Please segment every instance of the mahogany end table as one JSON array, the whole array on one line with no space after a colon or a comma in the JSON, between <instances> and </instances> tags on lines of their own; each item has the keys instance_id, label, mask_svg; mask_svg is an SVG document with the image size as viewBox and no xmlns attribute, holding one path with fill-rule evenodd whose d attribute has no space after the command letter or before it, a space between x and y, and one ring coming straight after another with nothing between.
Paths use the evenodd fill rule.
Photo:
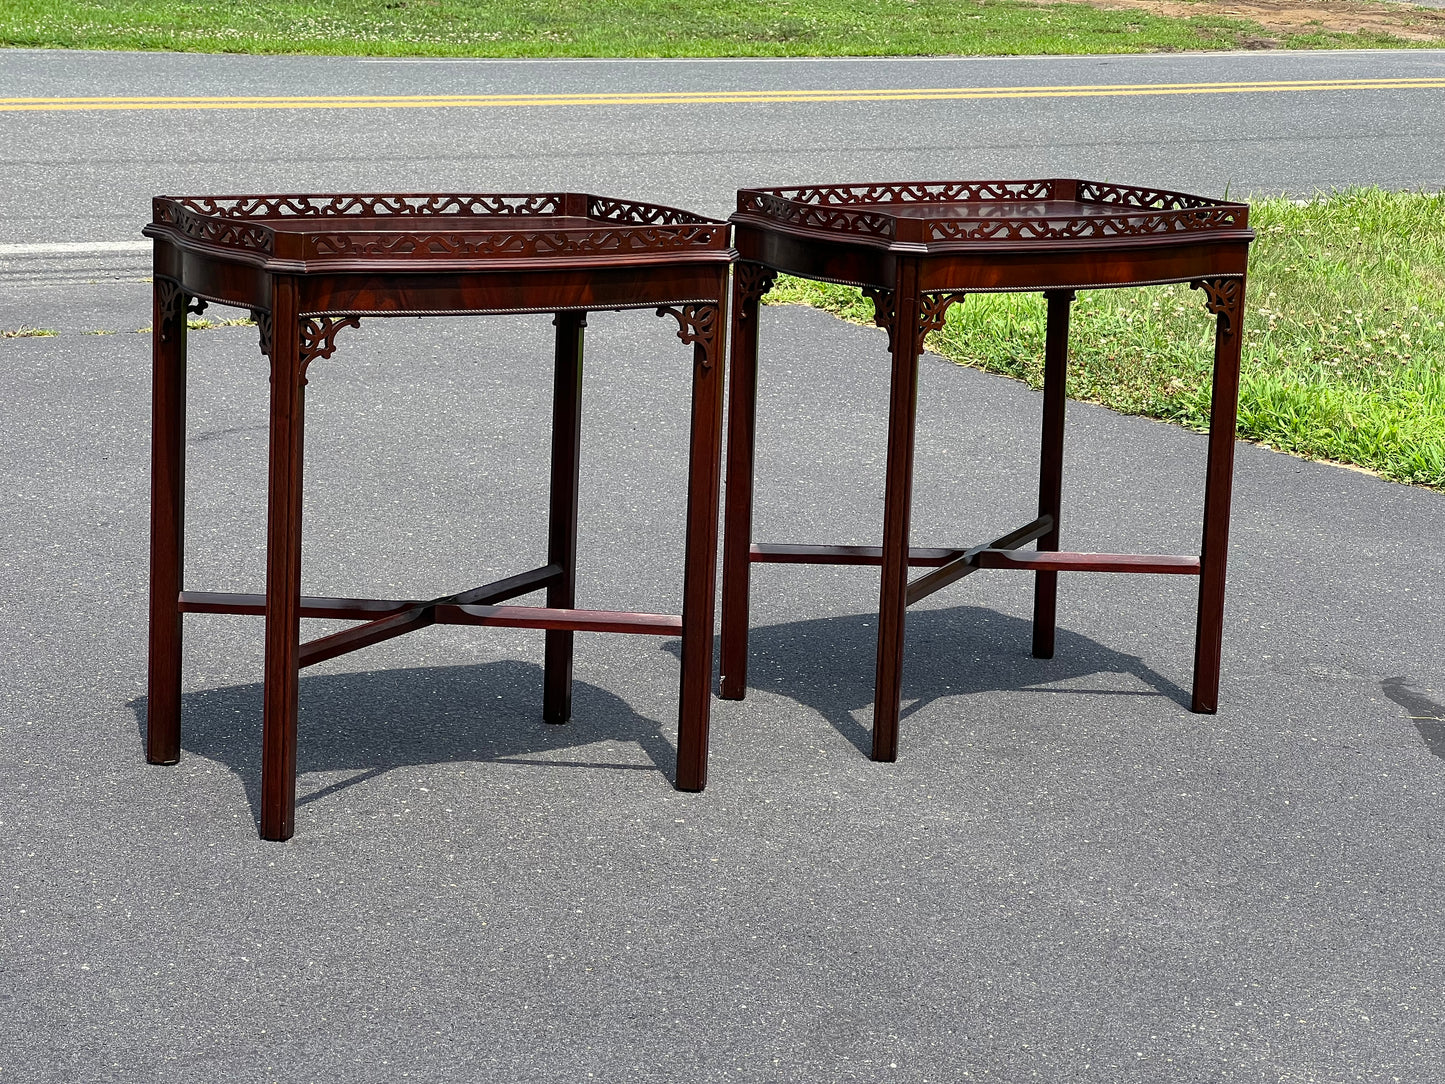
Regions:
<instances>
[{"instance_id":1,"label":"mahogany end table","mask_svg":"<svg viewBox=\"0 0 1445 1084\"><path fill-rule=\"evenodd\" d=\"M896 759L906 607L982 568L1035 571L1033 655L1053 656L1059 572L1167 573L1199 576L1192 710L1211 714L1217 705L1246 263L1251 240L1247 206L1172 192L1070 179L869 184L741 190L731 220L740 261L734 276L721 644L721 696L741 700L746 689L750 570L753 563L825 563L881 566L872 756L884 762ZM1183 283L1199 288L1217 323L1201 551L1198 556L1075 553L1059 551L1066 366L1070 308L1076 290ZM751 544L751 516L756 416L758 305L779 272L860 287L874 301L877 323L888 331L891 367L882 547ZM1048 299L1038 518L990 542L969 548L913 548L909 539L919 357L925 334L941 327L948 308L972 292L1040 291ZM910 582L910 567L931 568Z\"/></svg>"},{"instance_id":2,"label":"mahogany end table","mask_svg":"<svg viewBox=\"0 0 1445 1084\"><path fill-rule=\"evenodd\" d=\"M731 250L727 224L667 207L574 193L410 195L284 195L155 199L146 235L154 239L152 520L147 755L152 763L174 763L180 752L182 614L195 612L265 616L261 836L286 840L294 829L299 669L434 624L485 625L545 629L543 713L548 722L565 723L571 712L573 634L578 630L682 636L677 787L700 791L705 785L711 683L725 317ZM542 565L488 584L430 600L308 597L301 594L301 532L304 392L311 363L334 356L340 332L367 317L527 313L555 313L556 336L548 552ZM682 615L586 611L575 606L583 337L587 311L641 308L675 318L682 343L694 346ZM266 579L264 595L191 591L183 589L186 318L212 302L253 310L271 370ZM300 618L351 619L357 626L302 643ZM545 606L504 605L510 599L545 589Z\"/></svg>"}]
</instances>

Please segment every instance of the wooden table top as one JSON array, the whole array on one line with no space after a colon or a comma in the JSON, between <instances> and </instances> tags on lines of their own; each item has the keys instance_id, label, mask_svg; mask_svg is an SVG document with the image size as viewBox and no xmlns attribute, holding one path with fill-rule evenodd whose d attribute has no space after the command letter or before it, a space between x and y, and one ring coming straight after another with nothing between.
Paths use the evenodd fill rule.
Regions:
<instances>
[{"instance_id":1,"label":"wooden table top","mask_svg":"<svg viewBox=\"0 0 1445 1084\"><path fill-rule=\"evenodd\" d=\"M1248 205L1173 192L1073 179L1036 179L1016 181L891 182L868 184L740 190L733 223L741 227L780 230L808 238L930 253L1002 246L1010 248L1108 245L1124 240L1249 240Z\"/></svg>"},{"instance_id":2,"label":"wooden table top","mask_svg":"<svg viewBox=\"0 0 1445 1084\"><path fill-rule=\"evenodd\" d=\"M529 269L562 265L578 266L730 259L728 224L670 207L579 193L564 193L251 195L222 197L155 197L152 220L142 232L186 250L259 265L269 270L301 273L386 267L421 271Z\"/></svg>"}]
</instances>

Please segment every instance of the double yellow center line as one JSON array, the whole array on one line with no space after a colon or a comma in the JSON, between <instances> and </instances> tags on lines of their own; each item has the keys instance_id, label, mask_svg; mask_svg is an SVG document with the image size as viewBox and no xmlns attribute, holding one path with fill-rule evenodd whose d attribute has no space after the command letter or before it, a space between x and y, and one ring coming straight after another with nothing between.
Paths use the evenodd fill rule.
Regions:
<instances>
[{"instance_id":1,"label":"double yellow center line","mask_svg":"<svg viewBox=\"0 0 1445 1084\"><path fill-rule=\"evenodd\" d=\"M817 103L976 100L1095 97L1130 97L1253 93L1445 89L1445 78L1356 79L1154 84L1119 84L970 88L819 90L793 90L464 95L212 97L100 97L0 98L0 111L345 109L394 108L506 108Z\"/></svg>"}]
</instances>

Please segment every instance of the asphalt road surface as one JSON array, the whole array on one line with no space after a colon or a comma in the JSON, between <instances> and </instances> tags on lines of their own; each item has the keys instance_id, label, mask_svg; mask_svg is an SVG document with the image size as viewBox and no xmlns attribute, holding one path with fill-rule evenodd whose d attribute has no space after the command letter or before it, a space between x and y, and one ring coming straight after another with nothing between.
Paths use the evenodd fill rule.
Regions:
<instances>
[{"instance_id":1,"label":"asphalt road surface","mask_svg":"<svg viewBox=\"0 0 1445 1084\"><path fill-rule=\"evenodd\" d=\"M1429 1083L1445 1079L1445 832L1445 496L1245 445L1239 453L1220 714L1188 713L1193 585L1180 577L1064 577L1057 658L1029 658L1029 581L1011 572L975 576L910 611L900 761L866 760L877 577L862 569L759 567L748 699L715 703L709 790L673 791L676 642L579 635L575 719L564 728L540 722L540 635L439 627L306 670L302 684L297 835L286 845L258 841L260 621L188 617L182 763L152 768L143 757L149 388L148 290L136 239L152 194L259 190L584 188L725 212L739 183L1070 172L1202 191L1308 191L1356 182L1439 187L1445 157L1445 90L1392 88L865 101L503 106L0 111L0 326L48 326L56 337L0 340L0 1082L791 1081ZM310 372L304 577L308 593L435 596L533 565L544 540L550 329L545 318L365 322ZM962 61L453 64L0 52L0 97L65 98L790 92L1441 78L1442 52ZM589 328L581 524L583 605L670 611L679 597L687 350L651 315L598 313ZM880 527L886 369L884 334L801 308L763 310L758 539L875 543ZM251 327L195 332L189 346L187 586L252 591L263 574L267 370ZM921 545L972 544L1032 518L1039 396L1020 385L928 357L923 360L914 539ZM1197 545L1204 437L1071 403L1063 533L1070 548L1192 552Z\"/></svg>"},{"instance_id":2,"label":"asphalt road surface","mask_svg":"<svg viewBox=\"0 0 1445 1084\"><path fill-rule=\"evenodd\" d=\"M0 99L179 97L221 99L465 95L491 104L445 108L352 107L87 109L42 102L24 111L0 110L0 276L101 276L142 266L145 251L39 252L13 246L136 242L153 194L291 191L516 190L563 187L677 203L706 213L727 214L738 186L817 180L1070 175L1171 187L1207 195L1312 191L1356 184L1439 188L1445 176L1445 50L1057 58L752 61L436 61L11 51L0 53ZM655 95L697 95L673 104L497 104L498 96ZM826 101L852 92L955 90L998 88L1001 96L960 99ZM738 102L712 100L735 93L816 92L826 100ZM1242 83L1340 81L1346 89L1241 90ZM1365 81L1434 80L1434 87L1362 86ZM1148 91L1197 82L1214 85L1184 94ZM1077 88L1135 88L1107 95Z\"/></svg>"}]
</instances>

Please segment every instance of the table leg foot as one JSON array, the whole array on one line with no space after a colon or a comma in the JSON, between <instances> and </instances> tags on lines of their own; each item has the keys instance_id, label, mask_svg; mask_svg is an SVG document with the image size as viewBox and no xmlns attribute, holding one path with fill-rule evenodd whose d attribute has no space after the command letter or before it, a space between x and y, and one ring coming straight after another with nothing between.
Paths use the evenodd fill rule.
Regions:
<instances>
[{"instance_id":1,"label":"table leg foot","mask_svg":"<svg viewBox=\"0 0 1445 1084\"><path fill-rule=\"evenodd\" d=\"M875 320L888 330L892 360L880 586L880 596L871 757L874 761L892 762L897 756L907 590L909 534L918 378L918 357L926 329L920 313L916 265L907 261L900 267L897 288L891 295L874 292ZM941 324L942 310L936 314Z\"/></svg>"},{"instance_id":2,"label":"table leg foot","mask_svg":"<svg viewBox=\"0 0 1445 1084\"><path fill-rule=\"evenodd\" d=\"M723 398L721 388L725 339L720 320L725 310L725 296L715 304L694 304L658 311L671 313L679 321L679 337L694 348L682 615L682 649L679 701L678 753L675 786L682 791L702 791L706 785L712 684L721 439Z\"/></svg>"},{"instance_id":3,"label":"table leg foot","mask_svg":"<svg viewBox=\"0 0 1445 1084\"><path fill-rule=\"evenodd\" d=\"M751 523L755 465L758 328L760 301L775 281L777 272L759 264L739 263L733 268L731 370L729 374L727 466L724 524L720 673L720 697L730 700L742 700L746 694L748 661Z\"/></svg>"},{"instance_id":4,"label":"table leg foot","mask_svg":"<svg viewBox=\"0 0 1445 1084\"><path fill-rule=\"evenodd\" d=\"M284 841L294 834L295 792L299 682L302 514L302 470L304 459L304 394L307 364L317 356L330 356L341 321L324 318L309 322L303 347L294 283L282 278L275 285L272 314L268 524L260 835L267 840Z\"/></svg>"},{"instance_id":5,"label":"table leg foot","mask_svg":"<svg viewBox=\"0 0 1445 1084\"><path fill-rule=\"evenodd\" d=\"M543 716L544 722L555 725L567 724L572 714L572 677L574 646L574 634L569 631L548 630L545 634Z\"/></svg>"},{"instance_id":6,"label":"table leg foot","mask_svg":"<svg viewBox=\"0 0 1445 1084\"><path fill-rule=\"evenodd\" d=\"M149 640L146 715L146 758L153 764L173 764L179 761L182 663L182 616L178 607L183 581L184 526L185 373L186 300L179 284L158 276L154 280L152 336L153 366Z\"/></svg>"},{"instance_id":7,"label":"table leg foot","mask_svg":"<svg viewBox=\"0 0 1445 1084\"><path fill-rule=\"evenodd\" d=\"M1207 310L1216 315L1216 336L1205 494L1195 658L1191 707L1195 713L1212 714L1217 711L1222 645L1226 570L1239 383L1245 280L1241 277L1198 281L1191 285L1205 290Z\"/></svg>"},{"instance_id":8,"label":"table leg foot","mask_svg":"<svg viewBox=\"0 0 1445 1084\"><path fill-rule=\"evenodd\" d=\"M553 318L556 329L548 562L561 569L561 575L547 587L546 606L568 610L576 605L578 506L580 482L581 418L584 335L587 321L585 312L560 312ZM551 629L545 633L543 719L552 725L569 722L572 710L574 632Z\"/></svg>"},{"instance_id":9,"label":"table leg foot","mask_svg":"<svg viewBox=\"0 0 1445 1084\"><path fill-rule=\"evenodd\" d=\"M1039 515L1052 517L1051 529L1037 541L1038 551L1055 551L1059 549L1068 344L1070 307L1075 295L1073 291L1047 291L1047 311L1039 490ZM1032 655L1037 659L1051 659L1055 651L1058 575L1054 570L1035 573Z\"/></svg>"}]
</instances>

